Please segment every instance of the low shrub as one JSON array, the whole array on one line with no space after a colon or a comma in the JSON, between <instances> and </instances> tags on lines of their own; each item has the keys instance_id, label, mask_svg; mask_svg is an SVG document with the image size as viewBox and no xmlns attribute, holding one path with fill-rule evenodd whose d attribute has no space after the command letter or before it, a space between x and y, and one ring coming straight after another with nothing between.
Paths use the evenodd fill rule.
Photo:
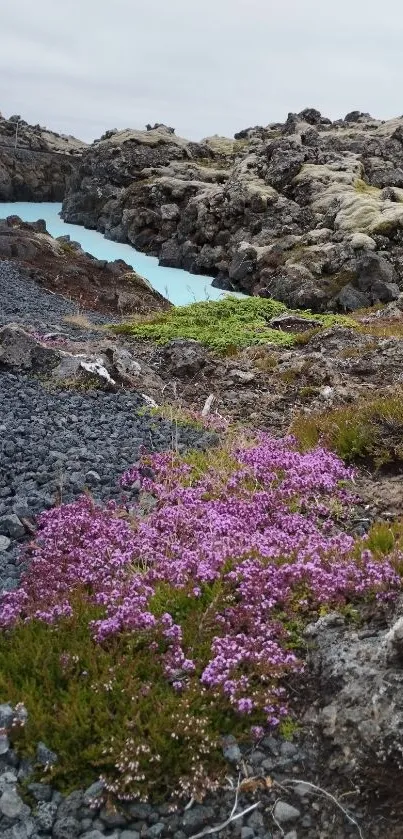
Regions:
<instances>
[{"instance_id":1,"label":"low shrub","mask_svg":"<svg viewBox=\"0 0 403 839\"><path fill-rule=\"evenodd\" d=\"M241 298L227 297L222 300L199 302L179 307L173 307L167 312L128 322L113 327L116 332L128 334L138 338L152 339L160 343L165 343L175 338L195 339L214 350L225 353L233 348L237 349L255 345L270 344L281 346L291 346L297 339L295 334L271 328L268 324L270 319L287 311L285 305L277 301L258 297ZM349 318L333 315L312 315L309 311L297 313L310 319L314 318L318 320L318 328L340 323L356 326Z\"/></svg>"},{"instance_id":2,"label":"low shrub","mask_svg":"<svg viewBox=\"0 0 403 839\"><path fill-rule=\"evenodd\" d=\"M29 550L31 560L18 589L3 594L0 604L0 696L27 707L28 724L15 734L23 753L32 754L39 739L59 754L59 761L50 771L50 778L64 789L86 784L102 776L107 791L120 799L166 798L170 795L201 798L221 782L224 770L220 738L227 733L248 737L251 731L274 728L288 719L287 678L302 671L302 627L324 609L350 606L363 598L388 597L401 586L396 557L379 556L380 535L375 556L342 531L343 514L353 501L346 485L353 473L335 456L321 448L301 454L292 438L279 441L262 434L258 438L233 441L219 450L191 453L184 459L172 452L146 456L122 477L122 491L136 485L156 499L152 512L144 518L130 504L98 506L88 496L40 515L38 537Z\"/></svg>"},{"instance_id":3,"label":"low shrub","mask_svg":"<svg viewBox=\"0 0 403 839\"><path fill-rule=\"evenodd\" d=\"M295 435L305 450L320 443L336 452L344 461L351 462L365 460L377 467L392 463L403 463L403 389L398 389L394 393L318 413L302 414L295 419L291 427L291 433Z\"/></svg>"}]
</instances>

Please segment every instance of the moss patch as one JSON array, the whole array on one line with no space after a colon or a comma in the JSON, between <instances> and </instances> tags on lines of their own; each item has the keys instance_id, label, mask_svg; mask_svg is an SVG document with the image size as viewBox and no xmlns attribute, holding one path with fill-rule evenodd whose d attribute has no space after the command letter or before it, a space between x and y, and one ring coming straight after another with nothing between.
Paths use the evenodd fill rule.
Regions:
<instances>
[{"instance_id":1,"label":"moss patch","mask_svg":"<svg viewBox=\"0 0 403 839\"><path fill-rule=\"evenodd\" d=\"M207 347L219 352L229 352L234 348L238 349L254 345L269 344L281 346L290 346L296 342L296 335L271 328L267 323L274 317L287 312L286 306L278 301L256 297L252 297L240 300L232 296L219 301L198 302L187 306L172 308L170 311L112 327L116 332L130 335L134 337L154 340L162 344L178 338L198 340ZM341 316L327 315L313 315L309 311L297 312L300 316L318 320L318 328L341 324L355 326L353 320Z\"/></svg>"}]
</instances>

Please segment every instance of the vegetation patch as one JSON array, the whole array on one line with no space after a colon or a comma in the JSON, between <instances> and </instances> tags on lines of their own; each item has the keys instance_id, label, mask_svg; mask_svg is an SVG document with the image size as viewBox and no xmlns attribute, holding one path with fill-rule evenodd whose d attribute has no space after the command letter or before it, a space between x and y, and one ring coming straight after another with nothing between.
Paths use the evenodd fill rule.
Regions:
<instances>
[{"instance_id":1,"label":"vegetation patch","mask_svg":"<svg viewBox=\"0 0 403 839\"><path fill-rule=\"evenodd\" d=\"M288 311L285 305L275 300L256 297L242 299L227 297L219 301L203 301L180 307L174 307L167 312L160 313L113 327L116 332L131 335L138 338L151 339L163 344L177 338L196 339L213 350L223 353L253 345L270 344L281 346L290 346L298 340L295 334L270 327L268 323L270 319ZM313 315L308 311L299 311L297 315L318 321L318 328L324 328L336 324L355 326L355 322L347 317L332 315Z\"/></svg>"},{"instance_id":2,"label":"vegetation patch","mask_svg":"<svg viewBox=\"0 0 403 839\"><path fill-rule=\"evenodd\" d=\"M372 186L362 179L357 179L354 183L354 188L356 192L363 194L372 196L375 198L379 198L381 191L381 189L375 186Z\"/></svg>"},{"instance_id":3,"label":"vegetation patch","mask_svg":"<svg viewBox=\"0 0 403 839\"><path fill-rule=\"evenodd\" d=\"M403 463L403 389L398 389L389 395L385 395L369 400L315 414L302 414L294 422L290 429L305 450L319 443L335 451L346 462L363 461L369 462L378 468L393 462L395 466Z\"/></svg>"},{"instance_id":4,"label":"vegetation patch","mask_svg":"<svg viewBox=\"0 0 403 839\"><path fill-rule=\"evenodd\" d=\"M29 548L30 564L17 589L3 594L0 603L0 695L27 708L29 720L13 734L23 754L33 755L40 739L60 757L46 776L64 790L84 786L101 776L107 794L121 800L201 797L221 783L225 770L220 738L229 732L240 738L260 737L275 726L289 727L287 679L303 670L302 631L306 623L331 608L353 608L363 599L389 597L400 589L399 561L388 533L373 538L374 553L342 530L343 518L354 500L346 487L353 473L334 455L320 448L301 454L292 439L278 440L262 435L231 440L219 450L190 453L185 459L172 452L147 455L121 478L123 493L139 487L157 502L147 517L136 514L129 503L97 505L87 496L41 515L37 541Z\"/></svg>"},{"instance_id":5,"label":"vegetation patch","mask_svg":"<svg viewBox=\"0 0 403 839\"><path fill-rule=\"evenodd\" d=\"M230 423L228 418L214 411L205 415L198 411L180 405L165 404L155 407L147 407L139 409L138 414L141 415L157 416L169 421L174 426L185 426L194 428L198 430L227 431Z\"/></svg>"}]
</instances>

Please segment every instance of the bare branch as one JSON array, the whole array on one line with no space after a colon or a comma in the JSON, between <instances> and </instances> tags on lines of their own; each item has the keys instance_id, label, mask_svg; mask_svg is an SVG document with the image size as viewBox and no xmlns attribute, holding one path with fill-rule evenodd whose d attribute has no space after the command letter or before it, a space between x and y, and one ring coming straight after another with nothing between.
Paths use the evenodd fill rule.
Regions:
<instances>
[{"instance_id":1,"label":"bare branch","mask_svg":"<svg viewBox=\"0 0 403 839\"><path fill-rule=\"evenodd\" d=\"M211 828L207 828L201 832L190 837L190 839L201 839L201 837L219 832L229 825L232 822L242 817L255 809L260 805L260 801L258 801L241 812L231 816L224 822ZM238 789L237 792L238 795Z\"/></svg>"}]
</instances>

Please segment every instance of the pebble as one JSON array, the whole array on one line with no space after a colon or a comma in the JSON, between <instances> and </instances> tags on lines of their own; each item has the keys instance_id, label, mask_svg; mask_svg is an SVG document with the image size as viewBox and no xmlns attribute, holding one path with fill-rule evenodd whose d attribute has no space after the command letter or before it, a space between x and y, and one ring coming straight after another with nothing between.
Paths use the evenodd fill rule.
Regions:
<instances>
[{"instance_id":1,"label":"pebble","mask_svg":"<svg viewBox=\"0 0 403 839\"><path fill-rule=\"evenodd\" d=\"M10 819L22 818L30 813L30 809L23 801L14 789L6 789L2 794L0 798L0 813Z\"/></svg>"},{"instance_id":2,"label":"pebble","mask_svg":"<svg viewBox=\"0 0 403 839\"><path fill-rule=\"evenodd\" d=\"M8 515L4 515L0 517L0 534L8 536L15 539L22 538L25 534L25 530L24 526L16 514L13 513ZM3 480L10 480L10 474L4 476ZM7 462L7 457L2 459Z\"/></svg>"},{"instance_id":3,"label":"pebble","mask_svg":"<svg viewBox=\"0 0 403 839\"><path fill-rule=\"evenodd\" d=\"M4 734L0 733L0 755L4 755L8 752L10 747L10 743L8 738L6 734Z\"/></svg>"},{"instance_id":4,"label":"pebble","mask_svg":"<svg viewBox=\"0 0 403 839\"><path fill-rule=\"evenodd\" d=\"M7 551L11 544L11 540L7 537L3 535L0 535L0 553L3 552Z\"/></svg>"},{"instance_id":5,"label":"pebble","mask_svg":"<svg viewBox=\"0 0 403 839\"><path fill-rule=\"evenodd\" d=\"M51 766L55 764L58 759L57 754L49 749L44 743L40 742L37 747L36 754L36 762L43 766Z\"/></svg>"},{"instance_id":6,"label":"pebble","mask_svg":"<svg viewBox=\"0 0 403 839\"><path fill-rule=\"evenodd\" d=\"M0 728L8 729L12 724L14 717L14 711L11 705L7 703L2 703L4 704L0 704Z\"/></svg>"},{"instance_id":7,"label":"pebble","mask_svg":"<svg viewBox=\"0 0 403 839\"><path fill-rule=\"evenodd\" d=\"M296 821L301 817L300 811L291 805L281 799L276 802L273 813L276 820L280 825Z\"/></svg>"},{"instance_id":8,"label":"pebble","mask_svg":"<svg viewBox=\"0 0 403 839\"><path fill-rule=\"evenodd\" d=\"M70 816L59 819L54 823L52 833L53 839L76 839L80 831L80 824L78 820Z\"/></svg>"}]
</instances>

